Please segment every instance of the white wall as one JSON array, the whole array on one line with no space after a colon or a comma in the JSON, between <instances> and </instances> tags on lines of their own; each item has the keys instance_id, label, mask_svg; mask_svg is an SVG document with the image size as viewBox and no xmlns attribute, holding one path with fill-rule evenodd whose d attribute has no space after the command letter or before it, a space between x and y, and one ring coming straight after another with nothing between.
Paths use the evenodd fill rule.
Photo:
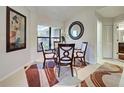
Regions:
<instances>
[{"instance_id":1,"label":"white wall","mask_svg":"<svg viewBox=\"0 0 124 93\"><path fill-rule=\"evenodd\" d=\"M42 61L43 57L42 52L39 52L38 54L37 49L37 30L38 20L38 16L35 9L32 8L31 11L31 23L30 30L31 28L30 32L31 30L30 37L30 43L31 47L30 50L31 60L32 62L37 61L43 62Z\"/></svg>"},{"instance_id":2,"label":"white wall","mask_svg":"<svg viewBox=\"0 0 124 93\"><path fill-rule=\"evenodd\" d=\"M0 82L1 86L4 87L27 87L28 85L26 76L24 72L25 72L23 68L21 69L13 74L14 75L9 76L9 78L7 78Z\"/></svg>"},{"instance_id":3,"label":"white wall","mask_svg":"<svg viewBox=\"0 0 124 93\"><path fill-rule=\"evenodd\" d=\"M123 14L116 16L113 20L114 24L115 23L123 22L124 18L124 14Z\"/></svg>"},{"instance_id":4,"label":"white wall","mask_svg":"<svg viewBox=\"0 0 124 93\"><path fill-rule=\"evenodd\" d=\"M73 18L69 20L71 21L63 22L63 23L53 19L44 17L37 14L35 12L31 13L31 21L34 23L31 23L31 33L30 37L31 35L30 41L31 39L31 60L33 61L42 62L43 59L42 52L37 53L37 37L36 39L37 35L37 25L44 25L51 26L55 26L59 27L63 29L62 35L69 35L68 34L68 28L70 24L74 21L78 20L82 22L84 25L85 30L84 34L82 38L78 40L78 42L87 41L88 41L89 44L88 47L87 60L91 63L96 63L96 42L97 44L96 38L97 38L96 34L97 20L95 14L95 10L91 11L84 12L80 14L78 14ZM80 46L80 43L77 43L77 41L71 39L67 36L66 39L67 37L67 42L75 42L77 46ZM35 10L31 9L34 11L37 11Z\"/></svg>"},{"instance_id":5,"label":"white wall","mask_svg":"<svg viewBox=\"0 0 124 93\"><path fill-rule=\"evenodd\" d=\"M76 43L77 46L80 46L81 42L86 41L88 42L88 49L87 53L86 58L88 61L88 62L93 64L96 63L97 52L96 47L97 49L97 19L95 15L95 10L94 10L83 12L74 17L67 22L63 23L59 22L49 18L45 20L44 17L42 17L35 12L37 10L33 10L33 9L29 11L26 7L11 7L15 10L23 14L27 17L27 25L26 32L27 30L27 35L26 42L27 40L27 45L26 49L24 49L7 53L6 52L6 7L0 7L0 15L1 13L0 20L1 20L0 23L0 44L0 79L3 79L20 68L23 68L25 64L29 63L30 62L38 61L42 62L43 58L42 53L43 52L37 53L37 26L38 24L52 26L57 26L62 28L63 30L65 27L64 33L61 34L68 35L68 28L70 24L74 21L78 21L77 20L82 22L84 26L84 34L81 39L74 41L76 40L73 40L67 36L67 38L66 36L67 42L72 42Z\"/></svg>"},{"instance_id":6,"label":"white wall","mask_svg":"<svg viewBox=\"0 0 124 93\"><path fill-rule=\"evenodd\" d=\"M102 51L103 49L103 58L111 58L118 59L118 53L117 55L118 51L118 41L117 41L119 37L118 38L119 34L118 36L118 31L116 29L118 28L116 28L119 23L124 21L123 7L107 7L108 9L107 11L105 7L104 9L106 10L102 11L101 9L97 11L99 15L101 15L99 14L103 15L99 17L101 17L102 21L103 25L103 29L102 33L103 35L102 42L103 46L101 47L103 47ZM112 12L111 9L112 10L114 10L113 14ZM116 14L116 18L115 16ZM104 16L103 18L102 16L103 16Z\"/></svg>"},{"instance_id":7,"label":"white wall","mask_svg":"<svg viewBox=\"0 0 124 93\"><path fill-rule=\"evenodd\" d=\"M79 14L78 14L65 24L66 28L65 26L66 29L65 30L67 43L74 43L77 45L74 47L80 47L81 43L81 42L86 41L88 42L88 46L86 58L88 62L92 64L96 63L97 59L96 61L97 57L96 59L97 55L97 49L96 51L97 47L97 19L95 15L95 10L89 10L91 11L86 11ZM74 21L79 21L83 23L84 27L84 33L82 37L78 40L72 40L68 35L68 31L69 25Z\"/></svg>"},{"instance_id":8,"label":"white wall","mask_svg":"<svg viewBox=\"0 0 124 93\"><path fill-rule=\"evenodd\" d=\"M27 32L26 35L27 33L26 37L27 35L26 42L27 40L26 49L24 49L16 51L6 53L6 7L2 6L0 8L0 79L4 79L7 75L9 75L14 72L21 67L23 67L26 63L30 62L30 47L29 47L30 45L29 41L30 27L30 11L29 11L24 7L10 7L17 11L23 14L27 17L27 22L26 26L27 24L26 29Z\"/></svg>"},{"instance_id":9,"label":"white wall","mask_svg":"<svg viewBox=\"0 0 124 93\"><path fill-rule=\"evenodd\" d=\"M97 62L100 63L104 62L101 60L104 58L112 58L113 45L111 44L113 44L112 40L113 42L112 38L113 40L113 31L112 33L113 28L112 30L113 24L113 18L108 18L102 17L98 12L97 15L97 19L98 17L97 24L97 60L98 58Z\"/></svg>"},{"instance_id":10,"label":"white wall","mask_svg":"<svg viewBox=\"0 0 124 93\"><path fill-rule=\"evenodd\" d=\"M63 24L60 22L56 20L48 18L41 16L36 12L35 8L32 8L31 11L31 32L30 37L31 51L30 50L31 54L31 61L34 62L43 62L43 56L42 52L37 52L37 25L42 25L56 27L61 27L59 28L63 29Z\"/></svg>"},{"instance_id":11,"label":"white wall","mask_svg":"<svg viewBox=\"0 0 124 93\"><path fill-rule=\"evenodd\" d=\"M114 36L113 41L113 57L114 59L118 59L118 53L117 55L118 51L118 46L119 34L116 27L120 24L118 23L124 22L124 14L120 14L122 15L119 15L113 19L113 32L114 30L113 34L113 38Z\"/></svg>"},{"instance_id":12,"label":"white wall","mask_svg":"<svg viewBox=\"0 0 124 93\"><path fill-rule=\"evenodd\" d=\"M102 51L103 53L102 48L103 48L102 45L103 47L102 42L102 19L101 21L98 17L97 22L97 62L100 63L102 58Z\"/></svg>"},{"instance_id":13,"label":"white wall","mask_svg":"<svg viewBox=\"0 0 124 93\"><path fill-rule=\"evenodd\" d=\"M103 46L102 50L103 52L102 53L102 57L105 58L111 58L118 59L118 53L117 55L118 49L118 41L117 43L118 37L118 33L116 29L116 28L119 23L119 22L123 22L124 20L124 14L120 15L114 18L107 18L101 17L103 29L101 30L103 30L102 33L102 46L103 44L102 48Z\"/></svg>"},{"instance_id":14,"label":"white wall","mask_svg":"<svg viewBox=\"0 0 124 93\"><path fill-rule=\"evenodd\" d=\"M113 49L113 19L111 18L103 18L102 20L103 24L103 28L102 31L103 29L102 34L103 37L102 38L103 50L102 48L103 51L102 56L103 54L103 58L111 58L114 56L112 55Z\"/></svg>"}]
</instances>

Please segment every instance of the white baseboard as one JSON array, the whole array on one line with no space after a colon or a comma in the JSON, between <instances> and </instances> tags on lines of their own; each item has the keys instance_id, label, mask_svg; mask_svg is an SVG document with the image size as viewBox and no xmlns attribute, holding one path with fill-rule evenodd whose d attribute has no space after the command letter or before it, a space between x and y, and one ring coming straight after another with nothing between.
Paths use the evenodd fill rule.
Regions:
<instances>
[{"instance_id":1,"label":"white baseboard","mask_svg":"<svg viewBox=\"0 0 124 93\"><path fill-rule=\"evenodd\" d=\"M18 71L25 68L23 67L29 65L33 63L33 61L31 62L29 62L23 65L12 72L4 76L5 77L0 78L0 82L1 82L11 76Z\"/></svg>"}]
</instances>

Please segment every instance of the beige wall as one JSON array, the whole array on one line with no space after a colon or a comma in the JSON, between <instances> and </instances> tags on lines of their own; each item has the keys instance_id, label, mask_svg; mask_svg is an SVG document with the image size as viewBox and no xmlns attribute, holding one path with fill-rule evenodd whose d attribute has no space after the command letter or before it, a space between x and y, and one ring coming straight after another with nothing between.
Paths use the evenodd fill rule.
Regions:
<instances>
[{"instance_id":1,"label":"beige wall","mask_svg":"<svg viewBox=\"0 0 124 93\"><path fill-rule=\"evenodd\" d=\"M32 7L31 11L30 9L29 11L28 7L24 7L20 6L22 7L10 7L12 8L23 14L27 17L27 26L26 30L27 32L27 36L26 40L27 42L26 46L27 45L26 49L18 50L20 51L15 51L7 53L6 52L6 7L0 7L0 15L1 13L0 20L1 20L0 23L1 24L0 27L1 28L0 35L0 67L1 65L0 70L0 78L1 80L16 72L18 70L25 66L24 65L28 63L37 61L39 62L43 62L43 59L42 52L37 53L37 26L38 24L43 25L51 26L55 26L59 27L63 29L62 23L58 22L53 19L46 18L46 19L37 14L36 10Z\"/></svg>"},{"instance_id":2,"label":"beige wall","mask_svg":"<svg viewBox=\"0 0 124 93\"><path fill-rule=\"evenodd\" d=\"M42 52L37 53L37 25L56 26L59 27L64 31L62 31L62 35L67 36L66 38L68 42L74 42L76 43L76 47L81 45L80 44L79 42L86 41L88 41L89 45L88 50L87 60L91 63L96 63L96 53L97 55L96 51L97 35L96 36L97 32L96 33L97 29L97 19L95 14L95 10L83 11L85 12L76 15L76 16L69 20L67 20L64 22L60 22L56 20L46 17L41 16L36 13L35 12L37 11L32 9L31 16L31 33L30 37L31 45L31 59L34 63L34 61L40 62L44 62L42 61L43 59ZM84 29L85 29L83 37L81 39L77 40L76 41L69 38L68 33L68 28L70 24L74 21L75 21L77 20L81 21L84 25ZM78 44L77 42L78 40Z\"/></svg>"},{"instance_id":3,"label":"beige wall","mask_svg":"<svg viewBox=\"0 0 124 93\"><path fill-rule=\"evenodd\" d=\"M103 53L102 51L103 58L111 58L114 56L112 55L113 49L113 39L112 41L113 37L113 18L103 18L103 22L102 20L103 24L103 28L102 31L103 29L102 34L103 37L102 38L103 50L102 48Z\"/></svg>"},{"instance_id":4,"label":"beige wall","mask_svg":"<svg viewBox=\"0 0 124 93\"><path fill-rule=\"evenodd\" d=\"M30 53L29 55L30 49L29 37L30 31L30 11L29 11L24 7L10 7L17 11L23 14L27 17L26 31L27 33L26 32L27 36L26 34L27 38L26 37L27 44L26 49L24 49L16 51L6 53L6 7L2 6L0 8L0 79L4 79L5 78L16 71L18 69L22 67L24 67L24 65L30 62Z\"/></svg>"},{"instance_id":5,"label":"beige wall","mask_svg":"<svg viewBox=\"0 0 124 93\"><path fill-rule=\"evenodd\" d=\"M27 87L28 85L25 73L24 69L21 69L19 70L12 75L8 77L10 78L7 78L4 80L0 82L1 86L4 87Z\"/></svg>"},{"instance_id":6,"label":"beige wall","mask_svg":"<svg viewBox=\"0 0 124 93\"><path fill-rule=\"evenodd\" d=\"M26 15L27 19L27 40L26 38L27 43L27 47L28 48L17 51L6 53L6 7L0 7L0 15L1 13L0 20L1 20L0 23L0 44L0 79L4 79L8 76L16 72L18 70L19 72L21 68L23 68L25 64L36 61L40 62L44 62L42 61L43 59L42 52L38 53L37 52L37 26L38 24L52 26L57 26L62 28L64 32L64 33L61 34L67 35L66 40L67 38L67 42L72 42L76 43L76 47L80 46L80 44L82 41L86 41L90 44L88 44L87 58L88 62L93 64L96 63L97 51L96 53L97 43L97 19L95 15L95 10L87 11L78 14L74 17L68 21L63 23L56 21L52 20L54 19L49 19L49 18L45 20L44 17L42 17L36 13L36 10L33 10L33 9L29 11L27 8L28 7L12 7L12 8L25 15ZM73 40L69 37L68 36L68 28L70 24L74 21L78 21L77 20L82 22L84 26L84 34L82 38L78 40ZM14 78L10 78L8 82L8 80L4 81L9 84L10 83L12 83L13 79ZM16 81L19 81L18 83L20 82L19 78L20 77L15 77L17 78ZM21 74L24 75L24 73Z\"/></svg>"},{"instance_id":7,"label":"beige wall","mask_svg":"<svg viewBox=\"0 0 124 93\"><path fill-rule=\"evenodd\" d=\"M94 64L95 64L97 60L96 61L97 57L96 59L97 55L97 49L96 51L97 47L97 19L95 15L95 10L90 9L92 10L88 11L86 11L79 14L78 14L65 24L65 27L66 39L68 43L74 43L77 45L74 47L80 47L81 43L81 42L86 41L88 42L88 46L86 58L89 63ZM83 23L84 27L84 33L82 37L78 40L73 40L68 36L68 32L69 26L73 21L79 21Z\"/></svg>"},{"instance_id":8,"label":"beige wall","mask_svg":"<svg viewBox=\"0 0 124 93\"><path fill-rule=\"evenodd\" d=\"M102 31L102 37L103 35L102 40L102 46L103 44L102 49L103 53L102 51L102 57L105 58L109 58L118 59L118 53L117 55L118 49L118 44L117 39L118 41L118 30L117 32L116 28L119 23L119 22L123 22L124 20L124 14L120 14L122 15L119 15L113 18L109 17L111 18L107 18L101 17L102 23L103 24L102 27L103 28Z\"/></svg>"},{"instance_id":9,"label":"beige wall","mask_svg":"<svg viewBox=\"0 0 124 93\"><path fill-rule=\"evenodd\" d=\"M48 18L44 17L43 17L37 14L36 10L33 8L32 7L31 14L31 28L30 32L31 30L30 37L30 42L31 46L30 50L31 56L31 61L34 62L43 62L43 56L42 52L37 52L37 25L43 25L47 26L58 27L62 29L63 29L63 24L60 22L53 19L51 19L47 17Z\"/></svg>"},{"instance_id":10,"label":"beige wall","mask_svg":"<svg viewBox=\"0 0 124 93\"><path fill-rule=\"evenodd\" d=\"M116 28L119 24L119 23L124 22L124 14L120 14L122 15L119 15L113 19L113 37L114 35L113 40L113 57L114 59L118 59L118 53L117 55L118 51L118 41L116 40L119 40L119 33Z\"/></svg>"},{"instance_id":11,"label":"beige wall","mask_svg":"<svg viewBox=\"0 0 124 93\"><path fill-rule=\"evenodd\" d=\"M31 12L31 23L30 30L31 28L30 33L31 31L30 36L30 46L31 44L30 51L31 61L34 62L34 61L38 61L42 62L42 57L43 59L42 52L38 53L37 52L37 30L38 20L38 16L35 10L32 9Z\"/></svg>"},{"instance_id":12,"label":"beige wall","mask_svg":"<svg viewBox=\"0 0 124 93\"><path fill-rule=\"evenodd\" d=\"M102 49L103 47L102 40L102 20L98 19L97 22L97 62L100 63L102 58L102 51L103 53Z\"/></svg>"}]
</instances>

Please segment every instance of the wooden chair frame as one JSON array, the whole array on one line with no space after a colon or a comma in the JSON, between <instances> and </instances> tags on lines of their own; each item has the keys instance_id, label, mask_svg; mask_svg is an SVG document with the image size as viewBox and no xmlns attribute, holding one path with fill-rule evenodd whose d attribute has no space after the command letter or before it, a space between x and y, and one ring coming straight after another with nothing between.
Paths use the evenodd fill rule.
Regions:
<instances>
[{"instance_id":1,"label":"wooden chair frame","mask_svg":"<svg viewBox=\"0 0 124 93\"><path fill-rule=\"evenodd\" d=\"M41 42L41 47L43 54L44 57L43 68L45 68L46 62L48 60L54 60L55 64L57 60L56 59L56 53L52 51L49 52L47 51L48 52L44 51L43 44L43 42ZM53 56L51 57L46 57L47 54L53 54Z\"/></svg>"},{"instance_id":2,"label":"wooden chair frame","mask_svg":"<svg viewBox=\"0 0 124 93\"><path fill-rule=\"evenodd\" d=\"M85 67L87 65L85 59L86 52L88 44L88 42L81 42L85 44L86 44L85 49L84 51L81 51L81 49L74 49L78 52L76 52L76 56L74 56L74 66L75 64L75 59L78 58L82 59L81 60L80 63L81 61L83 65L84 63ZM78 53L82 53L84 55L80 57L78 55Z\"/></svg>"},{"instance_id":3,"label":"wooden chair frame","mask_svg":"<svg viewBox=\"0 0 124 93\"><path fill-rule=\"evenodd\" d=\"M58 72L58 76L60 76L60 68L61 66L65 66L70 65L72 77L73 77L73 69L72 65L74 54L74 50L75 44L58 44L58 59L59 57L58 65L59 71ZM60 49L64 51L63 54L63 55L61 58L60 55L61 54ZM72 53L70 58L69 56L69 51L71 51L72 49ZM61 61L71 61L68 63L64 63ZM67 50L62 47L69 47L69 49L67 49ZM69 59L64 59L64 58L68 58Z\"/></svg>"}]
</instances>

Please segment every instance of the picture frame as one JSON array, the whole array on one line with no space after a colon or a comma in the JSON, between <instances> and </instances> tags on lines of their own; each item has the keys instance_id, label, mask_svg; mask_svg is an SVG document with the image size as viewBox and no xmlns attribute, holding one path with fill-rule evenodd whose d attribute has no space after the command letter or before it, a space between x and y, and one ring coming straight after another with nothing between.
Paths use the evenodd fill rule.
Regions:
<instances>
[{"instance_id":1,"label":"picture frame","mask_svg":"<svg viewBox=\"0 0 124 93\"><path fill-rule=\"evenodd\" d=\"M14 51L22 49L25 49L26 47L26 16L25 16L22 14L9 7L6 7L6 52Z\"/></svg>"}]
</instances>

